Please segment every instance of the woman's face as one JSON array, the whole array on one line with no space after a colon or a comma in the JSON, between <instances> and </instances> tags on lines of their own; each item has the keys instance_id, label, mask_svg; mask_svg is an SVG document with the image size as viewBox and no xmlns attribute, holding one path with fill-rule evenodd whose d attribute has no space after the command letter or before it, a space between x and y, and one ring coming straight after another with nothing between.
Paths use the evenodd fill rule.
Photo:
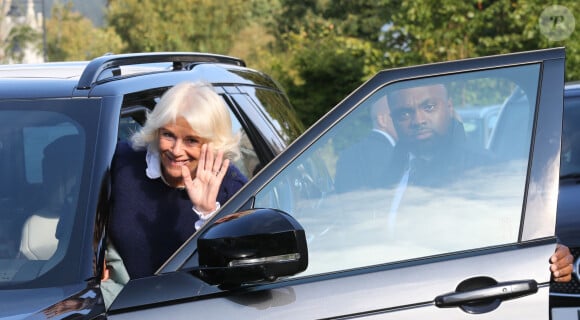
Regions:
<instances>
[{"instance_id":1,"label":"woman's face","mask_svg":"<svg viewBox=\"0 0 580 320\"><path fill-rule=\"evenodd\" d=\"M195 176L195 171L197 167L201 151L201 145L208 142L200 138L183 117L178 117L175 123L170 123L160 128L158 133L160 158L163 175L166 181L172 186L176 187L183 186L182 171L181 167L185 165L190 171L193 179Z\"/></svg>"}]
</instances>

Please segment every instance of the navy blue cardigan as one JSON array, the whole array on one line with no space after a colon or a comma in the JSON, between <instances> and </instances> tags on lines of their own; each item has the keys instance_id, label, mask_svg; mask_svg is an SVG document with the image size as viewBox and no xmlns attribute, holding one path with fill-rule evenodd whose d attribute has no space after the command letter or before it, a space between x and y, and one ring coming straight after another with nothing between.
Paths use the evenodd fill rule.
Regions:
<instances>
[{"instance_id":1,"label":"navy blue cardigan","mask_svg":"<svg viewBox=\"0 0 580 320\"><path fill-rule=\"evenodd\" d=\"M160 179L151 179L146 176L146 151L134 151L128 143L120 142L117 147L112 168L112 211L109 224L109 236L121 256L131 278L138 278L152 275L195 231L194 223L200 218L192 210L192 204L185 189L171 188ZM217 201L224 203L247 182L246 178L234 165L230 165L219 190Z\"/></svg>"}]
</instances>

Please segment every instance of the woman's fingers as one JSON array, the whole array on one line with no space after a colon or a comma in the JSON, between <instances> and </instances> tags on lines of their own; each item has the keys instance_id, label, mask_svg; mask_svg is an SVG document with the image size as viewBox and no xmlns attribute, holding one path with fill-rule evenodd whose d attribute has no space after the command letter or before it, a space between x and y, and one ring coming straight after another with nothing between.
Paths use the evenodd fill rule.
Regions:
<instances>
[{"instance_id":1,"label":"woman's fingers","mask_svg":"<svg viewBox=\"0 0 580 320\"><path fill-rule=\"evenodd\" d=\"M205 170L206 159L206 155L208 147L207 144L202 144L201 149L200 155L198 160L198 164L196 172L196 176L198 176L199 177L201 173Z\"/></svg>"},{"instance_id":2,"label":"woman's fingers","mask_svg":"<svg viewBox=\"0 0 580 320\"><path fill-rule=\"evenodd\" d=\"M186 187L191 185L192 181L191 173L186 165L182 165L184 166L181 166L183 181Z\"/></svg>"},{"instance_id":3,"label":"woman's fingers","mask_svg":"<svg viewBox=\"0 0 580 320\"><path fill-rule=\"evenodd\" d=\"M226 173L229 166L229 159L225 159L221 164L221 168L217 171L216 177L217 177L219 182L221 183Z\"/></svg>"},{"instance_id":4,"label":"woman's fingers","mask_svg":"<svg viewBox=\"0 0 580 320\"><path fill-rule=\"evenodd\" d=\"M221 166L223 161L223 150L222 152L221 150L217 152L217 155L213 164L213 172L217 174L221 170Z\"/></svg>"},{"instance_id":5,"label":"woman's fingers","mask_svg":"<svg viewBox=\"0 0 580 320\"><path fill-rule=\"evenodd\" d=\"M213 171L214 163L214 159L213 146L211 143L206 145L205 161L205 165L204 169L211 172L215 172Z\"/></svg>"},{"instance_id":6,"label":"woman's fingers","mask_svg":"<svg viewBox=\"0 0 580 320\"><path fill-rule=\"evenodd\" d=\"M229 160L227 159L224 160L224 155L223 151L219 150L215 154L211 143L202 145L198 166L197 174L204 172L208 172L212 176L218 176L223 171L228 168L229 164Z\"/></svg>"},{"instance_id":7,"label":"woman's fingers","mask_svg":"<svg viewBox=\"0 0 580 320\"><path fill-rule=\"evenodd\" d=\"M202 145L194 178L185 165L182 168L182 175L184 183L187 189L188 194L195 208L198 212L205 213L213 212L216 207L216 201L220 186L227 172L231 160L224 157L224 151L214 151L211 143Z\"/></svg>"}]
</instances>

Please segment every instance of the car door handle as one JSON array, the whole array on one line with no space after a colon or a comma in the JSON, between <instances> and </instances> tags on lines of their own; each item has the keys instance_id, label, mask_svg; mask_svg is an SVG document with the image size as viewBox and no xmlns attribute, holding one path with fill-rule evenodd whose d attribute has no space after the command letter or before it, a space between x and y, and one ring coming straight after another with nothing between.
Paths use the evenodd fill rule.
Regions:
<instances>
[{"instance_id":1,"label":"car door handle","mask_svg":"<svg viewBox=\"0 0 580 320\"><path fill-rule=\"evenodd\" d=\"M471 313L481 313L490 311L496 308L503 301L531 294L536 293L538 289L536 280L523 280L498 283L493 279L485 277L480 277L463 281L454 292L435 297L435 303L437 307L445 308L452 307L460 307L465 311Z\"/></svg>"}]
</instances>

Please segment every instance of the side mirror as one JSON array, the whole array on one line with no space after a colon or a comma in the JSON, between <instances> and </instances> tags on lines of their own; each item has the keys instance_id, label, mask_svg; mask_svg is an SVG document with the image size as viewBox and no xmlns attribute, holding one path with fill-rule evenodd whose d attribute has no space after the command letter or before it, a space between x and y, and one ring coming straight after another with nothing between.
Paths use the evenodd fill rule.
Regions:
<instances>
[{"instance_id":1,"label":"side mirror","mask_svg":"<svg viewBox=\"0 0 580 320\"><path fill-rule=\"evenodd\" d=\"M304 229L292 216L279 210L269 209L254 209L233 214L220 218L197 239L200 277L206 282L224 287L236 287L243 284L276 280L277 278L296 274L305 270L308 264L308 253Z\"/></svg>"}]
</instances>

